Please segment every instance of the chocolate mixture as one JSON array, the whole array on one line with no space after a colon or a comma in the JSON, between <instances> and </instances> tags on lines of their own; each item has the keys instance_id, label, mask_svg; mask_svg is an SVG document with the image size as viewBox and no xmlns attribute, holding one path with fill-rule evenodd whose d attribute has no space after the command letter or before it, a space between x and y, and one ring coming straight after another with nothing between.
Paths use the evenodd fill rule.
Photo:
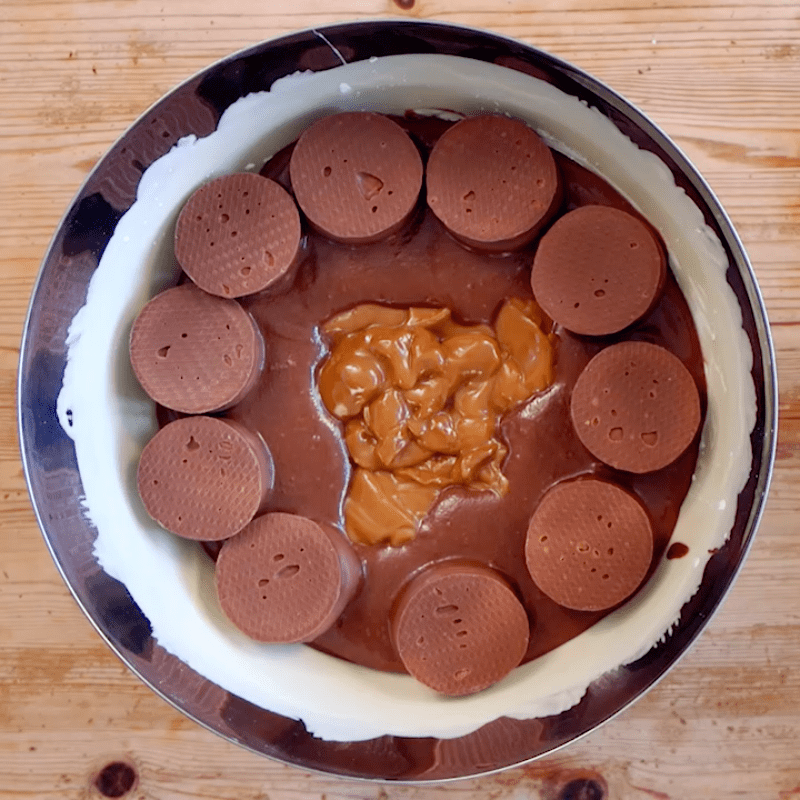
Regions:
<instances>
[{"instance_id":1,"label":"chocolate mixture","mask_svg":"<svg viewBox=\"0 0 800 800\"><path fill-rule=\"evenodd\" d=\"M688 368L705 402L702 356L689 309L670 273L659 299L646 316L618 335L595 338L576 336L558 326L553 386L507 414L501 424L501 438L509 452L503 467L510 491L504 496L452 486L443 491L414 538L401 547L354 545L364 567L363 585L332 628L311 643L320 650L366 666L389 671L405 671L391 640L390 625L401 590L425 567L452 559L488 565L507 579L528 611L532 628L525 660L530 660L581 633L608 612L573 611L554 603L535 586L525 565L525 543L529 521L543 494L555 483L574 476L593 476L614 482L638 497L649 513L654 535L652 570L662 556L690 483L698 452L697 440L673 463L653 474L618 472L596 460L579 441L570 419L569 396L577 377L594 354L618 340L641 340L669 348ZM365 302L399 307L424 306L450 309L453 319L464 325L490 324L507 298L531 299L530 268L536 242L511 255L498 256L467 249L452 238L424 203L424 193L414 213L400 230L379 241L349 247L308 229L304 255L291 288L282 293L242 298L242 304L254 317L265 338L265 369L253 390L225 415L262 434L275 462L275 484L269 510L295 513L322 523L343 527L344 499L353 468L344 445L342 425L324 409L315 382L329 346L321 327L334 316ZM634 212L605 182L556 153L564 194L560 213L592 202ZM424 161L437 138L450 124L434 118L397 120L413 135ZM261 172L291 190L288 170L291 146L275 156Z\"/></svg>"},{"instance_id":2,"label":"chocolate mixture","mask_svg":"<svg viewBox=\"0 0 800 800\"><path fill-rule=\"evenodd\" d=\"M415 537L420 523L444 489L454 484L503 496L509 489L502 468L508 450L497 437L501 416L551 385L553 353L551 340L542 330L543 316L534 303L513 298L505 302L496 316L495 331L484 325L460 326L451 319L450 310L423 307L404 310L370 304L360 305L328 322L323 329L333 345L318 376L318 388L325 408L344 424L344 440L355 467L345 505L345 530L352 541L375 545L387 542L397 546Z\"/></svg>"}]
</instances>

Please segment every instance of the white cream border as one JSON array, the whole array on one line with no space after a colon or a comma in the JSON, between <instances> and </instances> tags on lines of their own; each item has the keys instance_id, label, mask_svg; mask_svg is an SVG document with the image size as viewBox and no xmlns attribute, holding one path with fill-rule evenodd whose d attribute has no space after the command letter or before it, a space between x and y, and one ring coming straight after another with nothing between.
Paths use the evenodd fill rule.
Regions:
<instances>
[{"instance_id":1,"label":"white cream border","mask_svg":"<svg viewBox=\"0 0 800 800\"><path fill-rule=\"evenodd\" d=\"M700 583L709 551L725 542L733 523L737 495L747 479L751 457L749 434L755 422L755 393L750 371L751 351L736 298L725 279L727 261L723 248L664 164L652 154L637 148L597 111L537 79L498 66L450 56L414 55L371 59L320 73L300 73L278 80L269 91L244 97L225 112L215 133L203 139L186 138L144 172L135 204L121 219L90 284L86 304L73 319L68 338L68 362L58 403L59 420L74 441L85 492L85 511L98 532L95 551L100 566L124 584L151 623L158 643L210 680L263 708L303 721L313 735L330 740L362 740L381 735L454 737L463 735L500 716L531 718L557 713L576 704L594 679L620 665L634 660L665 636ZM147 299L172 280L175 270L171 244L177 213L194 188L213 177L239 170L256 169L318 117L342 110L364 109L400 113L407 109L455 109L460 113L501 112L526 120L554 146L603 176L647 216L663 236L670 253L671 264L695 318L704 355L709 401L698 467L673 537L691 547L687 558L662 562L651 580L635 599L577 638L513 672L508 678L476 696L458 699L441 698L407 676L390 675L354 666L305 647L258 645L228 624L216 603L210 564L194 549L151 523L135 490L135 470L141 448L156 429L153 408L134 379L128 363L127 340L133 319Z\"/></svg>"}]
</instances>

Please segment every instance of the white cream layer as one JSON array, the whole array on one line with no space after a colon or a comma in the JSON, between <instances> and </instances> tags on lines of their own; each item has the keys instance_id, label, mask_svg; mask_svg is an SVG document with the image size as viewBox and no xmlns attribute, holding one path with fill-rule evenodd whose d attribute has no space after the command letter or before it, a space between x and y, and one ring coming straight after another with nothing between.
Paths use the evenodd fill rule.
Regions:
<instances>
[{"instance_id":1,"label":"white cream layer","mask_svg":"<svg viewBox=\"0 0 800 800\"><path fill-rule=\"evenodd\" d=\"M295 74L276 81L271 90L242 98L225 112L216 132L203 139L187 137L144 172L135 203L120 221L89 287L86 304L74 318L68 334L68 362L58 403L59 421L74 441L85 492L85 512L97 530L96 557L106 572L122 582L150 621L157 642L208 679L263 708L303 721L312 734L328 740L362 740L381 735L457 737L501 716L529 718L555 714L576 704L596 677L642 655L672 628L684 603L697 591L710 550L724 544L733 523L737 496L748 476L751 457L749 435L755 421L755 395L751 374L751 351L736 298L725 279L727 261L722 247L662 161L635 145L600 113L542 81L502 67L456 57L419 55L372 59L318 73ZM662 561L648 584L633 600L578 637L515 671L502 682L474 696L454 700L439 696L411 678L357 667L304 646L263 645L250 640L229 624L217 604L211 564L197 547L165 532L149 519L137 495L135 476L139 453L156 428L153 404L135 381L128 359L128 337L133 320L146 301L176 277L172 240L177 213L191 193L207 180L233 171L255 170L317 118L346 109L402 113L407 108L506 113L527 121L553 146L604 177L652 222L666 241L672 267L694 315L704 355L709 404L697 469L673 536L691 548L686 558Z\"/></svg>"}]
</instances>

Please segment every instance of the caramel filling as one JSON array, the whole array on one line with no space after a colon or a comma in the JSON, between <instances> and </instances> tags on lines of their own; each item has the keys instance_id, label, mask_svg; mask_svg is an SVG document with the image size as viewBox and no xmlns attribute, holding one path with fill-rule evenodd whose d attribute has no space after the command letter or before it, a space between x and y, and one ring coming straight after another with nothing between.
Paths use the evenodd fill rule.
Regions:
<instances>
[{"instance_id":1,"label":"caramel filling","mask_svg":"<svg viewBox=\"0 0 800 800\"><path fill-rule=\"evenodd\" d=\"M400 545L414 537L421 522L443 489L454 484L505 495L509 488L501 467L508 450L498 437L500 416L552 384L553 350L551 338L545 331L548 322L534 301L512 298L503 304L493 326L457 324L447 308L391 308L370 304L360 305L331 319L323 328L331 343L330 353L319 372L318 387L323 403L331 414L344 423L344 439L355 468L345 502L345 528L353 542Z\"/></svg>"}]
</instances>

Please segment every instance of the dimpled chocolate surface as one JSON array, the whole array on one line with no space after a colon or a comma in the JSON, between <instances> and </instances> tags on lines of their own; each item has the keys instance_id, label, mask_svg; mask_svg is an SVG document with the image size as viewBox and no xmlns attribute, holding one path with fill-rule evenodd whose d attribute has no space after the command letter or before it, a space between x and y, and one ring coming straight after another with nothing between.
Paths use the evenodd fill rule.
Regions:
<instances>
[{"instance_id":1,"label":"dimpled chocolate surface","mask_svg":"<svg viewBox=\"0 0 800 800\"><path fill-rule=\"evenodd\" d=\"M234 422L205 416L194 416L175 420L161 429L145 446L140 459L137 476L139 494L149 514L167 530L189 539L214 541L227 538L237 533L250 521L267 498L273 482L272 463L265 446L258 436Z\"/></svg>"},{"instance_id":2,"label":"dimpled chocolate surface","mask_svg":"<svg viewBox=\"0 0 800 800\"><path fill-rule=\"evenodd\" d=\"M441 491L454 484L503 495L508 488L501 468L508 451L496 436L501 415L550 386L552 375L553 345L540 326L545 322L536 303L512 299L503 304L492 327L459 325L453 321L449 309L421 308L399 309L363 303L326 323L323 330L332 340L332 350L319 371L318 388L325 408L345 425L345 443L356 468L345 500L345 529L352 540L373 545L387 541L397 546L412 538Z\"/></svg>"},{"instance_id":3,"label":"dimpled chocolate surface","mask_svg":"<svg viewBox=\"0 0 800 800\"><path fill-rule=\"evenodd\" d=\"M312 125L301 135L292 154L290 163L291 185L298 203L312 225L332 239L353 243L373 241L398 229L408 218L414 208L421 188L423 169L420 154L404 130L385 116L368 112L353 112L325 117Z\"/></svg>"},{"instance_id":4,"label":"dimpled chocolate surface","mask_svg":"<svg viewBox=\"0 0 800 800\"><path fill-rule=\"evenodd\" d=\"M333 624L357 588L360 577L358 561L342 533L298 515L282 513L271 513L256 518L244 531L224 544L218 558L215 575L220 604L231 621L246 634L259 641L291 643L312 640Z\"/></svg>"},{"instance_id":5,"label":"dimpled chocolate surface","mask_svg":"<svg viewBox=\"0 0 800 800\"><path fill-rule=\"evenodd\" d=\"M629 597L641 583L647 573L653 553L653 535L648 517L640 502L629 493L609 482L587 478L557 484L543 498L532 516L526 540L525 555L527 566L536 585L554 601L568 608L585 611L597 611L611 608Z\"/></svg>"},{"instance_id":6,"label":"dimpled chocolate surface","mask_svg":"<svg viewBox=\"0 0 800 800\"><path fill-rule=\"evenodd\" d=\"M446 563L431 568L413 579L403 592L392 622L393 636L399 655L410 674L439 693L455 696L471 694L486 688L504 677L520 663L527 649L530 625L525 610L509 586L496 572L479 565Z\"/></svg>"},{"instance_id":7,"label":"dimpled chocolate surface","mask_svg":"<svg viewBox=\"0 0 800 800\"><path fill-rule=\"evenodd\" d=\"M692 442L700 425L701 413L699 393L691 375L682 362L666 349L646 342L634 341L615 344L599 352L586 367L577 380L571 397L571 417L579 438L591 453L605 463L617 469L640 473L656 471L674 461Z\"/></svg>"},{"instance_id":8,"label":"dimpled chocolate surface","mask_svg":"<svg viewBox=\"0 0 800 800\"><path fill-rule=\"evenodd\" d=\"M522 122L499 116L478 116L459 121L442 135L431 152L426 171L428 205L452 234L472 246L491 251L514 250L529 242L554 210L560 196L558 171L551 151L534 131Z\"/></svg>"},{"instance_id":9,"label":"dimpled chocolate surface","mask_svg":"<svg viewBox=\"0 0 800 800\"><path fill-rule=\"evenodd\" d=\"M551 318L572 332L587 335L607 335L623 330L645 314L652 306L664 282L666 266L663 250L648 226L635 216L619 209L589 204L559 218L542 238L537 249L532 268L532 288L538 301Z\"/></svg>"},{"instance_id":10,"label":"dimpled chocolate surface","mask_svg":"<svg viewBox=\"0 0 800 800\"><path fill-rule=\"evenodd\" d=\"M263 340L252 319L236 301L223 299L207 294L189 282L160 293L143 308L134 323L130 339L130 359L136 376L146 393L160 404L174 410L190 414L200 414L221 410L239 401L255 381L263 361Z\"/></svg>"},{"instance_id":11,"label":"dimpled chocolate surface","mask_svg":"<svg viewBox=\"0 0 800 800\"><path fill-rule=\"evenodd\" d=\"M280 185L257 174L239 173L216 179L198 189L183 207L176 226L175 253L179 264L196 285L209 293L228 298L240 297L266 289L279 281L294 264L298 255L301 233L299 213L292 198Z\"/></svg>"}]
</instances>

